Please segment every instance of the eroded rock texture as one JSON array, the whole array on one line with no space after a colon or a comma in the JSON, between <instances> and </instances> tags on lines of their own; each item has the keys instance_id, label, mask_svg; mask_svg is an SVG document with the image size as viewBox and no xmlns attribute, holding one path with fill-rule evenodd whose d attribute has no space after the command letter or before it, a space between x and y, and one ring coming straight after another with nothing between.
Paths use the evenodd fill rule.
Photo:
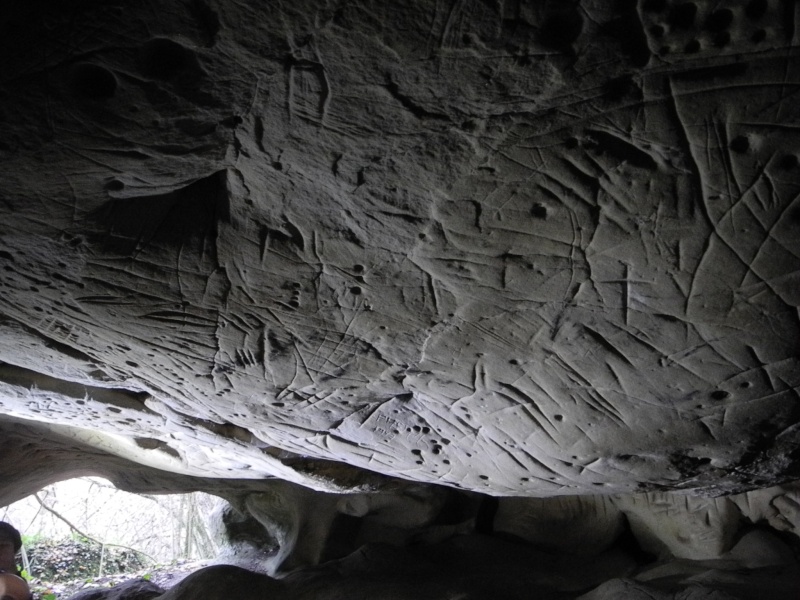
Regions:
<instances>
[{"instance_id":1,"label":"eroded rock texture","mask_svg":"<svg viewBox=\"0 0 800 600\"><path fill-rule=\"evenodd\" d=\"M31 436L27 449L46 455L51 444L68 449L62 470L44 462L27 473L11 467L4 498L73 472L101 472L136 478L144 488L173 474L253 489L267 476L330 491L405 489L404 479L508 497L674 490L719 494L775 485L799 477L800 195L796 5L788 0L737 2L480 2L253 2L226 0L6 2L0 10L0 403L4 415L29 422L5 421L2 431Z\"/></svg>"},{"instance_id":2,"label":"eroded rock texture","mask_svg":"<svg viewBox=\"0 0 800 600\"><path fill-rule=\"evenodd\" d=\"M722 494L798 477L799 203L796 5L790 1L711 2L296 2L278 4L225 0L161 2L9 2L2 8L0 119L2 407L7 416L76 427L100 450L187 475L258 479L275 476L317 487L352 486L358 477L338 480L334 462L385 475L507 496L679 489Z\"/></svg>"},{"instance_id":3,"label":"eroded rock texture","mask_svg":"<svg viewBox=\"0 0 800 600\"><path fill-rule=\"evenodd\" d=\"M207 490L228 500L219 525L230 546L227 560L283 579L222 567L198 573L162 597L391 598L761 598L793 598L797 587L800 495L790 480L800 478L800 254L800 194L797 9L794 0L702 1L403 1L87 0L77 2L30 0L0 4L0 503L7 503L58 479L97 473L134 492Z\"/></svg>"}]
</instances>

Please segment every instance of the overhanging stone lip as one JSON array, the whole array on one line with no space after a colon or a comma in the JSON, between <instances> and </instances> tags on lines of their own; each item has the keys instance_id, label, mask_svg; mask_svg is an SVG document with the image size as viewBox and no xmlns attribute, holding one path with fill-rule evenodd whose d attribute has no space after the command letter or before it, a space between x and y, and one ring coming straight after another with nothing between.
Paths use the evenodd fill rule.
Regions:
<instances>
[{"instance_id":1,"label":"overhanging stone lip","mask_svg":"<svg viewBox=\"0 0 800 600\"><path fill-rule=\"evenodd\" d=\"M513 19L486 4L444 20L429 2L390 8L401 29L375 31L364 15L325 16L312 1L278 19L264 8L218 2L218 28L201 27L188 2L132 6L130 23L99 6L83 5L80 25L54 7L48 26L20 5L11 13L0 78L14 87L0 99L6 142L1 146L0 307L1 360L5 410L16 417L117 431L132 441L123 452L161 457L176 470L249 478L276 475L314 486L318 469L354 486L359 471L498 495L590 494L666 489L718 495L798 477L798 349L797 162L793 145L798 111L782 94L797 81L795 35L774 6L756 22L745 13L735 18L728 38L704 28L663 28L658 11L596 6L556 15L523 7ZM93 23L76 47L62 42L84 24ZM39 373L22 386L17 368ZM757 42L751 27L771 35ZM565 37L548 38L550 25ZM44 51L48 64L32 64Z\"/></svg>"}]
</instances>

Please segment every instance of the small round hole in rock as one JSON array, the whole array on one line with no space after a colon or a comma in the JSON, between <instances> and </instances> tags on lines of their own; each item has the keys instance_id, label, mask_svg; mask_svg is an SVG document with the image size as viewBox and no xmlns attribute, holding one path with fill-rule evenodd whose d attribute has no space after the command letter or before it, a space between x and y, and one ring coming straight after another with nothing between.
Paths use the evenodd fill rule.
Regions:
<instances>
[{"instance_id":1,"label":"small round hole in rock","mask_svg":"<svg viewBox=\"0 0 800 600\"><path fill-rule=\"evenodd\" d=\"M687 53L695 53L699 51L701 47L698 40L691 40L685 45L684 50Z\"/></svg>"},{"instance_id":2,"label":"small round hole in rock","mask_svg":"<svg viewBox=\"0 0 800 600\"><path fill-rule=\"evenodd\" d=\"M105 184L105 189L112 192L121 191L125 188L125 183L117 179L114 179Z\"/></svg>"},{"instance_id":3,"label":"small round hole in rock","mask_svg":"<svg viewBox=\"0 0 800 600\"><path fill-rule=\"evenodd\" d=\"M532 216L539 219L547 219L547 209L542 203L537 203L532 206L530 211Z\"/></svg>"},{"instance_id":4,"label":"small round hole in rock","mask_svg":"<svg viewBox=\"0 0 800 600\"><path fill-rule=\"evenodd\" d=\"M722 32L729 28L733 20L733 12L728 9L719 9L710 14L705 23L706 29L713 32Z\"/></svg>"},{"instance_id":5,"label":"small round hole in rock","mask_svg":"<svg viewBox=\"0 0 800 600\"><path fill-rule=\"evenodd\" d=\"M231 129L235 128L243 123L243 118L238 115L233 115L222 120L221 123L224 126Z\"/></svg>"},{"instance_id":6,"label":"small round hole in rock","mask_svg":"<svg viewBox=\"0 0 800 600\"><path fill-rule=\"evenodd\" d=\"M764 16L768 8L768 4L767 0L751 0L747 5L745 9L745 15L752 20L757 20Z\"/></svg>"},{"instance_id":7,"label":"small round hole in rock","mask_svg":"<svg viewBox=\"0 0 800 600\"><path fill-rule=\"evenodd\" d=\"M747 152L750 147L749 139L745 136L741 135L736 137L731 141L730 145L730 149L734 152L739 153L743 153Z\"/></svg>"}]
</instances>

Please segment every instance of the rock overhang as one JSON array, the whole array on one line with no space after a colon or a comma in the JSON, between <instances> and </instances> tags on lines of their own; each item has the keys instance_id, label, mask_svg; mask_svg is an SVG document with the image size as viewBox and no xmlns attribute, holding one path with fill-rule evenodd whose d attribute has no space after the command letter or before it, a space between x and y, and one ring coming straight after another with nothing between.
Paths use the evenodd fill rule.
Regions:
<instances>
[{"instance_id":1,"label":"rock overhang","mask_svg":"<svg viewBox=\"0 0 800 600\"><path fill-rule=\"evenodd\" d=\"M522 6L464 3L446 14L435 3L354 5L333 10L310 1L276 9L241 2L174 2L152 5L15 6L4 22L2 189L2 401L4 415L86 430L96 449L184 474L237 479L276 477L332 490L385 483L381 475L504 496L614 493L663 489L719 494L775 484L798 477L798 216L797 109L787 96L798 83L793 24L776 4L767 10L699 7L693 16L649 3Z\"/></svg>"}]
</instances>

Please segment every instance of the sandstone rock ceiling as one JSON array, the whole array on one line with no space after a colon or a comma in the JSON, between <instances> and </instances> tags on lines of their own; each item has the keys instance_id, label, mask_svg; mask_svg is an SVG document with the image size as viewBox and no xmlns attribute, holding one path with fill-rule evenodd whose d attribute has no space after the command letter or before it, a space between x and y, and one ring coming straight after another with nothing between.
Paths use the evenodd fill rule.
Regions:
<instances>
[{"instance_id":1,"label":"sandstone rock ceiling","mask_svg":"<svg viewBox=\"0 0 800 600\"><path fill-rule=\"evenodd\" d=\"M460 0L449 2L249 2L242 0L96 1L7 2L0 11L0 403L4 416L95 457L70 472L124 460L187 476L258 480L274 476L320 489L378 488L393 477L510 497L684 489L717 495L799 478L800 199L797 9L794 1L706 2L532 2ZM5 433L29 430L7 419Z\"/></svg>"}]
</instances>

